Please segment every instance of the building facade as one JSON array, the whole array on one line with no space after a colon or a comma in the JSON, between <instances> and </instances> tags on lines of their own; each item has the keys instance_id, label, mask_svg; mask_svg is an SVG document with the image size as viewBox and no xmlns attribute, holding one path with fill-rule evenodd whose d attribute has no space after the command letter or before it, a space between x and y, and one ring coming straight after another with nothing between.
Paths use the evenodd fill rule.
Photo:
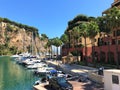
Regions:
<instances>
[{"instance_id":1,"label":"building facade","mask_svg":"<svg viewBox=\"0 0 120 90\"><path fill-rule=\"evenodd\" d=\"M63 46L62 50L62 54L63 56L68 55L69 52L77 52L78 54L81 58L81 60L84 60L85 54L85 48L87 49L87 56L86 54L88 62L92 62L92 60L97 60L95 61L99 63L100 62L105 63L116 64L116 60L118 60L119 65L120 63L120 28L118 28L116 32L116 30L113 30L111 34L109 35L105 33L101 32L102 33L98 33L98 34L95 38L95 43L93 43L93 41L89 38L86 39L87 43L86 42L87 46L87 47L84 47L84 43L85 45L84 40L85 42L84 38L80 38L80 39L76 41L74 38L74 36L72 32L70 32L69 37L69 47L67 47L67 48ZM106 10L102 12L102 14L106 14L109 9L115 7L113 6L120 7L120 0L114 0L114 1L111 5L111 7ZM117 35L117 45L114 43L116 43L116 39L115 34ZM93 55L94 53L94 57Z\"/></svg>"}]
</instances>

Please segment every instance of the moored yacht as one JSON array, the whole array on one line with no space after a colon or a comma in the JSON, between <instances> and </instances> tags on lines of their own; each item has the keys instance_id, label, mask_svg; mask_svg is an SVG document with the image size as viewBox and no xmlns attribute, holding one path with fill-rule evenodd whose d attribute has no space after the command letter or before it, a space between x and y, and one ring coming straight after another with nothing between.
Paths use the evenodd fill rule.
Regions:
<instances>
[{"instance_id":1,"label":"moored yacht","mask_svg":"<svg viewBox=\"0 0 120 90\"><path fill-rule=\"evenodd\" d=\"M27 68L30 69L35 69L44 67L48 67L48 65L44 63L35 63L31 65L28 65Z\"/></svg>"},{"instance_id":2,"label":"moored yacht","mask_svg":"<svg viewBox=\"0 0 120 90\"><path fill-rule=\"evenodd\" d=\"M41 68L37 68L37 69L34 73L38 75L40 75L48 73L52 70L55 70L55 68L51 67L39 67Z\"/></svg>"}]
</instances>

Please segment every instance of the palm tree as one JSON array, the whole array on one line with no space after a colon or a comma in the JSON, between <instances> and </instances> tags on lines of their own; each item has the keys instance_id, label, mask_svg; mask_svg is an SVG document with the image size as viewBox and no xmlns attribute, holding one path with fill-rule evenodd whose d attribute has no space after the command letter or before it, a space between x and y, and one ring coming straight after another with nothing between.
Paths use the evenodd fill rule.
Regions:
<instances>
[{"instance_id":1,"label":"palm tree","mask_svg":"<svg viewBox=\"0 0 120 90\"><path fill-rule=\"evenodd\" d=\"M53 38L53 45L57 47L57 58L58 56L58 47L62 45L62 41L57 37L55 38Z\"/></svg>"},{"instance_id":2,"label":"palm tree","mask_svg":"<svg viewBox=\"0 0 120 90\"><path fill-rule=\"evenodd\" d=\"M88 30L88 23L87 22L83 22L79 24L78 28L80 31L80 36L84 38L85 42L84 40L85 44L85 55L84 59L86 66L87 64L87 48L86 39L89 35Z\"/></svg>"},{"instance_id":3,"label":"palm tree","mask_svg":"<svg viewBox=\"0 0 120 90\"><path fill-rule=\"evenodd\" d=\"M81 38L79 26L75 26L77 27L74 27L72 31L73 31L73 35L75 40L73 41L77 41L74 43L76 43L75 48L77 52L77 62L78 60L78 49L77 49L79 45L79 42L80 36Z\"/></svg>"},{"instance_id":4,"label":"palm tree","mask_svg":"<svg viewBox=\"0 0 120 90\"><path fill-rule=\"evenodd\" d=\"M68 37L68 35L67 34L63 34L60 38L61 41L65 44L69 42Z\"/></svg>"},{"instance_id":5,"label":"palm tree","mask_svg":"<svg viewBox=\"0 0 120 90\"><path fill-rule=\"evenodd\" d=\"M87 48L86 41L87 37L91 38L91 40L93 43L92 43L94 47L94 39L94 38L97 34L99 31L97 23L95 21L92 21L88 22L83 22L79 24L80 25L76 27L75 26L74 31L76 31L76 35L75 33L77 41L80 37L83 37L85 41L84 40L85 44L85 59L84 57L86 66L87 64ZM94 53L94 52L93 51L93 53Z\"/></svg>"},{"instance_id":6,"label":"palm tree","mask_svg":"<svg viewBox=\"0 0 120 90\"><path fill-rule=\"evenodd\" d=\"M102 50L101 52L102 46L102 32L104 32L108 33L109 31L109 29L106 29L105 26L106 25L104 21L106 19L103 17L98 17L97 16L96 21L98 24L99 28L100 32L99 30L99 35L100 35L98 44L100 53L99 58L100 56L100 62L104 62L102 58L101 60L102 55L101 57Z\"/></svg>"},{"instance_id":7,"label":"palm tree","mask_svg":"<svg viewBox=\"0 0 120 90\"><path fill-rule=\"evenodd\" d=\"M46 47L50 49L49 50L48 53L49 51L49 55L51 51L51 59L52 57L52 39L48 39L48 42L46 43Z\"/></svg>"},{"instance_id":8,"label":"palm tree","mask_svg":"<svg viewBox=\"0 0 120 90\"><path fill-rule=\"evenodd\" d=\"M104 16L106 20L105 21L106 25L109 26L110 31L115 30L115 34L114 32L115 38L116 52L116 62L117 68L119 68L118 55L118 46L117 33L119 27L120 29L120 10L116 7L112 7L114 8L110 9L106 15L107 16Z\"/></svg>"},{"instance_id":9,"label":"palm tree","mask_svg":"<svg viewBox=\"0 0 120 90\"><path fill-rule=\"evenodd\" d=\"M69 42L68 35L67 34L63 34L60 38L60 39L62 42L62 44L67 44ZM59 52L62 54L62 51ZM60 50L62 50L61 48Z\"/></svg>"},{"instance_id":10,"label":"palm tree","mask_svg":"<svg viewBox=\"0 0 120 90\"><path fill-rule=\"evenodd\" d=\"M106 22L108 21L106 17L104 16L100 17L98 17L97 20L98 26L99 24L100 33L104 32L105 33L107 37L107 41L108 53L108 60L107 58L108 62L108 63L113 64L114 64L114 60L111 59L110 50L110 44L109 37L111 33L110 27L108 23ZM101 57L101 47L102 49L101 45L102 47L102 42L99 42L100 50L100 59ZM106 62L102 60L102 59L100 60L102 63ZM100 38L101 36L103 34L100 34Z\"/></svg>"},{"instance_id":11,"label":"palm tree","mask_svg":"<svg viewBox=\"0 0 120 90\"><path fill-rule=\"evenodd\" d=\"M97 23L98 22L92 21L91 20L88 24L88 33L89 35L88 36L91 40L92 45L93 49L92 51L93 51L92 55L93 55L92 59L93 57L94 66L96 64L95 57L94 53L95 55L94 45L95 47L95 40L96 42L95 37L97 35L99 31L99 27Z\"/></svg>"}]
</instances>

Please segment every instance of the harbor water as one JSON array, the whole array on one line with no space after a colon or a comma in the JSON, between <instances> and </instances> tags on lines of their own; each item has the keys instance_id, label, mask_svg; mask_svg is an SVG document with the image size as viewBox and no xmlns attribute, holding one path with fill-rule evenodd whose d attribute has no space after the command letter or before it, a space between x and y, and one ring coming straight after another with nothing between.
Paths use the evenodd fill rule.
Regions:
<instances>
[{"instance_id":1,"label":"harbor water","mask_svg":"<svg viewBox=\"0 0 120 90\"><path fill-rule=\"evenodd\" d=\"M32 87L34 83L38 78L39 77L35 77L32 72L33 71L28 70L24 67L20 65L16 64L16 62L9 57L7 56L0 56L0 90L33 90L33 87Z\"/></svg>"}]
</instances>

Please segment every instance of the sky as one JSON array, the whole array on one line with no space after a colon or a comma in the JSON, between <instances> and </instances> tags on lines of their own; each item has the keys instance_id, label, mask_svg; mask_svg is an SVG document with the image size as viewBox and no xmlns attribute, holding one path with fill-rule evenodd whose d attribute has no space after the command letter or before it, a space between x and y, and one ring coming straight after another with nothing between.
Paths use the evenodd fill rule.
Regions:
<instances>
[{"instance_id":1,"label":"sky","mask_svg":"<svg viewBox=\"0 0 120 90\"><path fill-rule=\"evenodd\" d=\"M7 18L13 21L24 24L30 26L36 27L39 31L39 34L45 34L50 38L61 37L62 34L64 34L64 32L66 29L68 25L68 21L72 20L75 17L80 14L83 14L89 17L90 16L99 17L97 16L102 16L102 12L107 9L111 7L111 4L115 1L113 0L0 0L0 17Z\"/></svg>"}]
</instances>

